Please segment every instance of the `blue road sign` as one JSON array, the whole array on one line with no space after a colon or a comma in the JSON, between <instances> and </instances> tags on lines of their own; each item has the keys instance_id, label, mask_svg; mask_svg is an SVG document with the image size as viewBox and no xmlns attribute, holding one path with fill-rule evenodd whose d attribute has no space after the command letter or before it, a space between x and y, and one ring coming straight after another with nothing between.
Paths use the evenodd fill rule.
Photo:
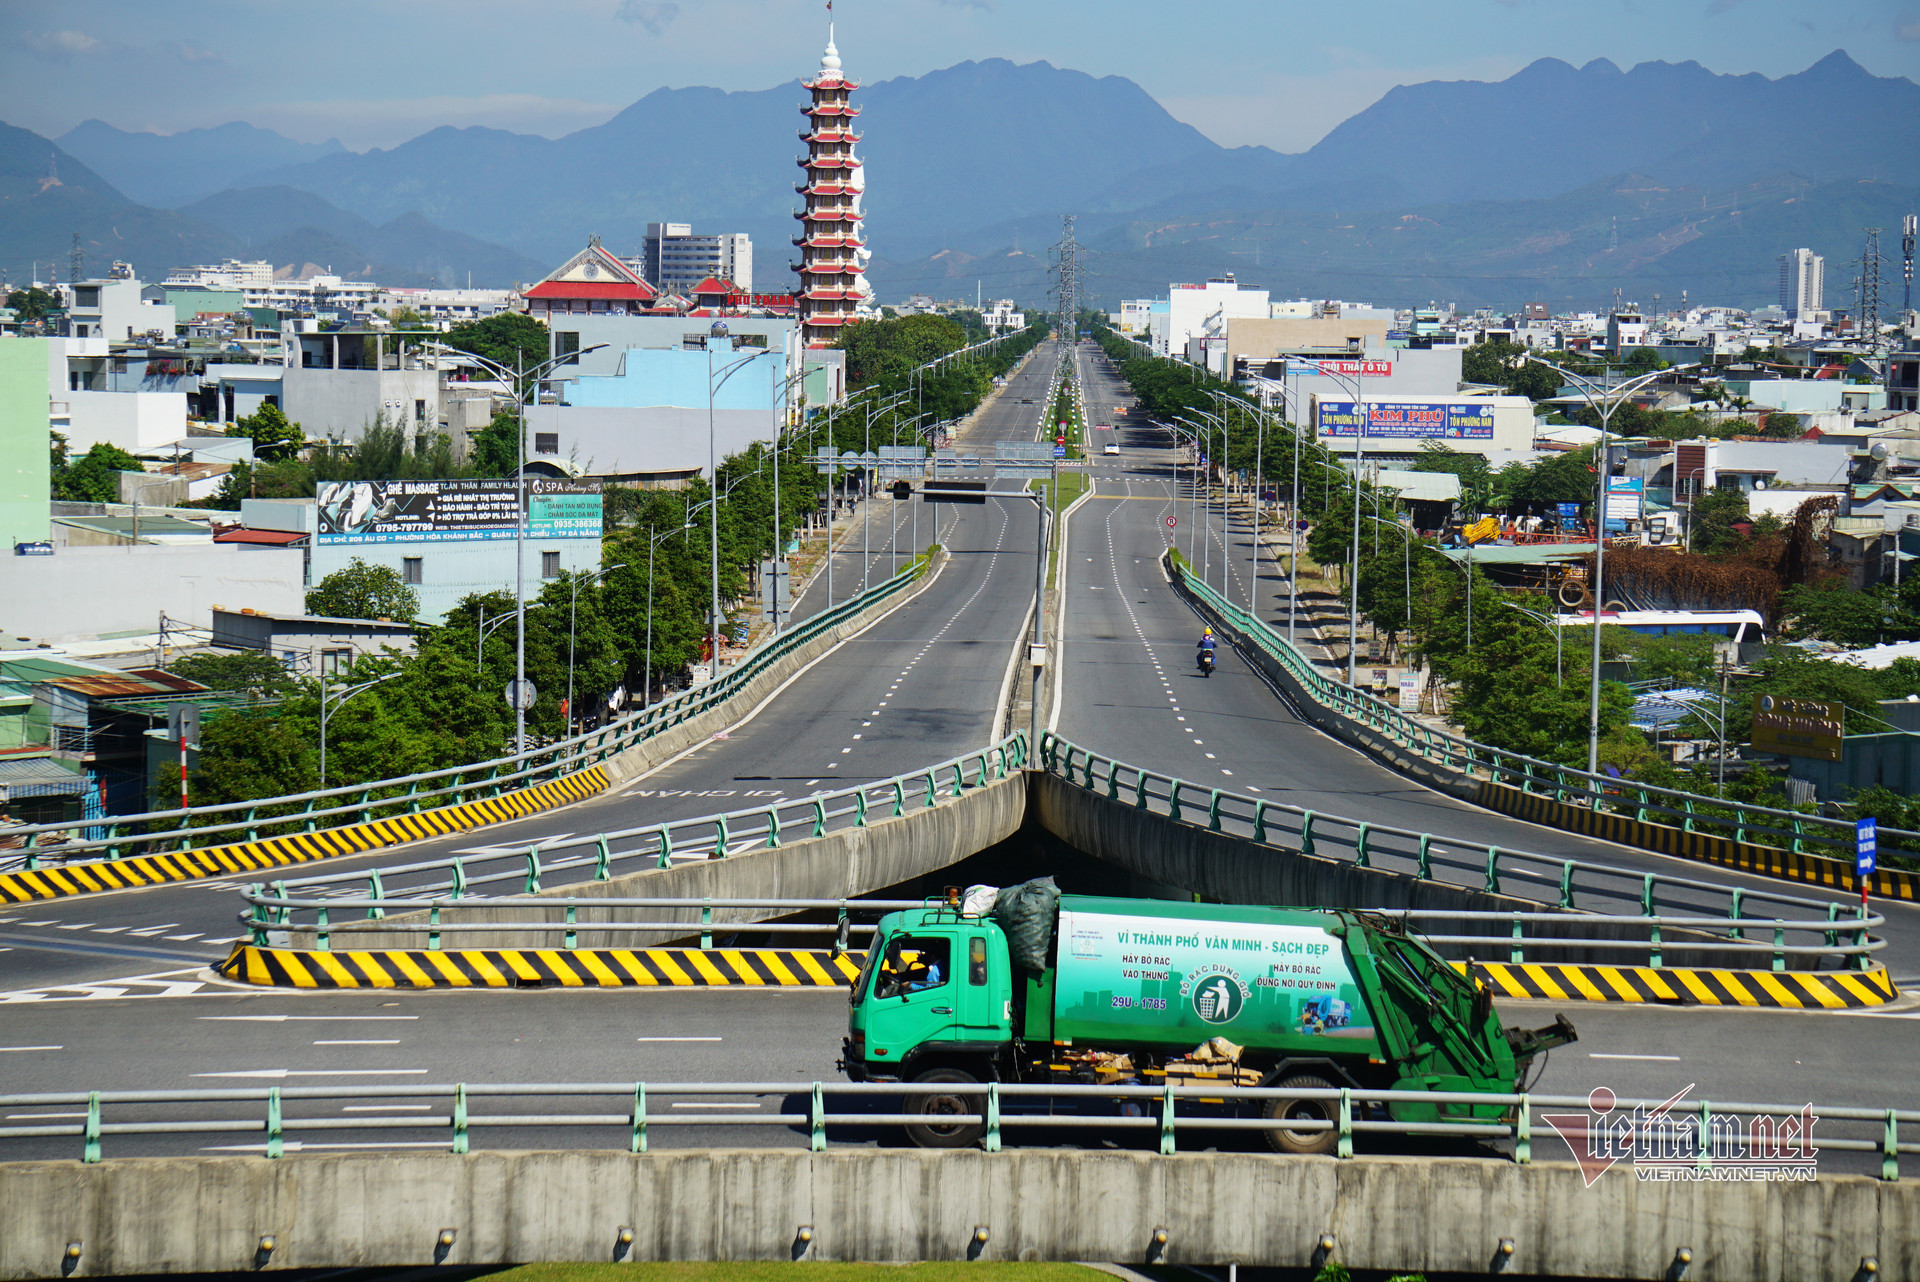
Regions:
<instances>
[{"instance_id":1,"label":"blue road sign","mask_svg":"<svg viewBox=\"0 0 1920 1282\"><path fill-rule=\"evenodd\" d=\"M1863 818L1856 821L1856 872L1862 878L1870 876L1876 871L1877 853L1877 821L1873 818Z\"/></svg>"},{"instance_id":2,"label":"blue road sign","mask_svg":"<svg viewBox=\"0 0 1920 1282\"><path fill-rule=\"evenodd\" d=\"M1053 457L1058 458L1064 458L1066 455L1066 449L1064 445L1055 445L1053 451Z\"/></svg>"}]
</instances>

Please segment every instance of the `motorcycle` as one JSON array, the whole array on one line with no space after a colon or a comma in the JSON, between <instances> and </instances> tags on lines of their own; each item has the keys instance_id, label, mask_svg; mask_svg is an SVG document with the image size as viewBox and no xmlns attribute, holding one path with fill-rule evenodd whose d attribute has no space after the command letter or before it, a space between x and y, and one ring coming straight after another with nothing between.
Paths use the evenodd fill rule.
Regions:
<instances>
[{"instance_id":1,"label":"motorcycle","mask_svg":"<svg viewBox=\"0 0 1920 1282\"><path fill-rule=\"evenodd\" d=\"M1197 664L1200 674L1204 677L1210 677L1215 665L1215 652L1211 649L1201 649L1197 655Z\"/></svg>"}]
</instances>

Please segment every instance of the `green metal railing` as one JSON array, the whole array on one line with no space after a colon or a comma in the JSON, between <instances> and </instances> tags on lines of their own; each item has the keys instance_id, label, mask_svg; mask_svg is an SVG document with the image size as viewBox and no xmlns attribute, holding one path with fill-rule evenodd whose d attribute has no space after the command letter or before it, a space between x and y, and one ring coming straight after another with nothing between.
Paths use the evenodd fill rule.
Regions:
<instances>
[{"instance_id":1,"label":"green metal railing","mask_svg":"<svg viewBox=\"0 0 1920 1282\"><path fill-rule=\"evenodd\" d=\"M288 1158L289 1135L378 1137L388 1144L423 1135L444 1136L445 1152L468 1154L482 1130L496 1133L504 1147L529 1149L528 1128L539 1130L543 1148L562 1138L603 1150L614 1135L631 1154L647 1154L659 1130L694 1127L778 1127L817 1153L836 1141L869 1148L873 1126L980 1127L979 1149L1000 1152L1014 1130L1041 1131L1052 1144L1061 1130L1082 1130L1123 1145L1143 1131L1144 1147L1168 1157L1188 1148L1220 1145L1226 1132L1286 1130L1300 1136L1335 1133L1330 1156L1350 1161L1371 1137L1460 1136L1503 1147L1517 1164L1531 1164L1544 1108L1586 1114L1589 1096L1404 1090L1122 1083L1109 1085L984 1083L716 1082L669 1081L219 1088L171 1091L65 1091L0 1095L0 1107L69 1110L73 1117L0 1126L13 1160L45 1156L48 1141L78 1142L81 1163L100 1163L109 1137L182 1136L195 1153L208 1134L258 1135L250 1149L271 1160ZM1901 1139L1901 1128L1920 1124L1920 1110L1799 1103L1779 1105L1692 1099L1617 1099L1606 1139L1623 1151L1645 1139L1661 1165L1710 1169L1729 1127L1787 1135L1803 1134L1808 1178L1817 1152L1866 1154L1883 1182L1900 1179L1900 1156L1920 1153L1920 1143ZM423 1101L430 1111L393 1117L340 1117L344 1101ZM1392 1106L1410 1104L1452 1113L1470 1120L1402 1121L1385 1114ZM929 1096L969 1101L971 1112L914 1112L912 1101ZM1319 1102L1322 1108L1290 1108L1274 1119L1257 1115L1274 1100ZM776 1112L740 1110L743 1099L771 1099ZM512 1111L486 1111L483 1101L511 1101ZM1815 1143L1799 1129L1813 1122L1823 1127ZM599 1111L581 1112L581 1101L598 1099Z\"/></svg>"},{"instance_id":2,"label":"green metal railing","mask_svg":"<svg viewBox=\"0 0 1920 1282\"><path fill-rule=\"evenodd\" d=\"M1170 563L1184 588L1242 643L1273 659L1304 696L1351 722L1385 738L1403 750L1449 772L1505 784L1529 794L1573 802L1686 831L1723 836L1739 842L1852 861L1855 836L1851 823L1600 775L1478 743L1435 729L1371 694L1349 686L1323 672L1260 619L1225 598L1178 563ZM1881 828L1881 853L1920 858L1920 833Z\"/></svg>"},{"instance_id":3,"label":"green metal railing","mask_svg":"<svg viewBox=\"0 0 1920 1282\"><path fill-rule=\"evenodd\" d=\"M293 795L201 807L22 826L8 830L7 836L24 840L22 847L8 852L0 870L35 870L51 860L61 866L91 858L113 860L154 850L183 850L226 841L256 841L275 834L306 832L485 798L554 779L603 761L729 701L766 670L829 631L896 597L925 572L928 562L921 558L892 578L781 633L715 679L682 692L616 723L513 757ZM104 837L65 840L87 829L105 829Z\"/></svg>"},{"instance_id":4,"label":"green metal railing","mask_svg":"<svg viewBox=\"0 0 1920 1282\"><path fill-rule=\"evenodd\" d=\"M1871 932L1885 924L1880 914L1845 913L1835 901L1647 872L1476 843L1316 811L1194 783L1122 762L1047 732L1042 738L1038 768L1052 776L1136 808L1269 847L1348 862L1352 866L1539 902L1593 924L1611 919L1639 921L1649 933L1634 945L1653 958L1692 951L1704 931L1727 952L1749 954L1774 969L1788 969L1790 959L1820 961L1865 970L1883 942ZM1687 942L1662 937L1663 926L1693 933ZM1522 913L1514 929L1522 948L1532 941L1520 932L1530 917ZM1469 920L1479 914L1444 911L1438 916ZM1788 932L1818 942L1789 945ZM1500 912L1489 917L1513 922L1516 914Z\"/></svg>"},{"instance_id":5,"label":"green metal railing","mask_svg":"<svg viewBox=\"0 0 1920 1282\"><path fill-rule=\"evenodd\" d=\"M426 933L429 948L439 949L442 910L502 905L485 895L488 887L511 886L522 896L534 896L545 886L608 880L617 875L668 868L680 863L718 859L932 810L1017 773L1028 764L1028 738L1022 730L986 748L891 778L756 807L592 835L491 854L458 856L347 873L331 873L251 885L243 895L250 908L240 918L256 945L268 946L274 932L311 931L317 949L331 949L333 935L344 930L396 929ZM550 897L540 906L567 917L539 928L558 932L569 923L600 930L601 925L576 916L579 908L620 907L625 901L571 901ZM710 910L726 903L710 899L698 921L677 923L683 932L715 924ZM428 914L422 922L396 923L387 914L402 911ZM342 898L334 888L364 885L365 896ZM660 906L673 901L637 900L637 905ZM525 907L536 901L509 898L508 903ZM377 925L344 926L354 918Z\"/></svg>"}]
</instances>

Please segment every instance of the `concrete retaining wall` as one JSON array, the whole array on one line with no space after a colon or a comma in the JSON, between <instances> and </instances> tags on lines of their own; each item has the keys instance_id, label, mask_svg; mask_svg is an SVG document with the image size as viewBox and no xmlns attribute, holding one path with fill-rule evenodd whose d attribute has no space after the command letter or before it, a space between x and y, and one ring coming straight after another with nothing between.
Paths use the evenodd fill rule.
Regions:
<instances>
[{"instance_id":1,"label":"concrete retaining wall","mask_svg":"<svg viewBox=\"0 0 1920 1282\"><path fill-rule=\"evenodd\" d=\"M1322 1233L1336 1239L1331 1257L1356 1270L1630 1279L1672 1278L1676 1251L1689 1250L1688 1282L1849 1282L1871 1256L1882 1278L1912 1278L1920 1268L1920 1187L1861 1176L1824 1176L1816 1183L1705 1184L1637 1181L1627 1169L1608 1172L1589 1190L1572 1164L1516 1165L1498 1158L1285 1158L1266 1155L1027 1150L995 1153L868 1149L813 1153L787 1149L630 1153L605 1151L307 1155L279 1160L234 1157L23 1163L0 1166L0 1279L58 1277L69 1242L79 1246L71 1276L309 1268L679 1260L1083 1260L1314 1267Z\"/></svg>"},{"instance_id":2,"label":"concrete retaining wall","mask_svg":"<svg viewBox=\"0 0 1920 1282\"><path fill-rule=\"evenodd\" d=\"M1150 880L1225 903L1378 908L1384 910L1538 912L1552 908L1539 902L1484 892L1280 848L1173 820L1046 775L1034 774L1029 804L1034 821L1065 843ZM1568 913L1565 927L1553 921L1529 923L1529 935L1645 940L1644 930L1623 924L1598 924ZM1635 960L1633 953L1609 950L1567 949L1552 952L1554 963L1615 963ZM1425 918L1417 926L1420 934L1472 934L1486 930L1485 924ZM1687 953L1687 965L1737 967L1751 964L1747 954ZM1442 956L1466 957L1468 949L1436 945ZM1492 939L1480 955L1505 955L1499 941ZM1688 938L1680 932L1667 932L1670 942Z\"/></svg>"},{"instance_id":3,"label":"concrete retaining wall","mask_svg":"<svg viewBox=\"0 0 1920 1282\"><path fill-rule=\"evenodd\" d=\"M661 936L594 931L587 927L598 912L626 920L699 922L698 910L656 909L594 909L591 899L645 897L808 899L854 897L938 871L1018 833L1027 809L1028 775L1017 771L983 788L972 788L931 810L912 810L902 816L766 849L543 890L543 897L579 900L580 948L650 946L664 942ZM553 938L537 932L475 932L445 934L444 948L553 947ZM334 927L331 932L334 949L418 948L425 945L422 934L379 930L362 933ZM442 922L529 921L528 909L475 907L443 910ZM752 923L783 914L777 911L715 908L714 922ZM311 928L289 931L292 947L313 947ZM826 947L826 937L806 936L800 947ZM424 913L389 917L389 921L425 922Z\"/></svg>"}]
</instances>

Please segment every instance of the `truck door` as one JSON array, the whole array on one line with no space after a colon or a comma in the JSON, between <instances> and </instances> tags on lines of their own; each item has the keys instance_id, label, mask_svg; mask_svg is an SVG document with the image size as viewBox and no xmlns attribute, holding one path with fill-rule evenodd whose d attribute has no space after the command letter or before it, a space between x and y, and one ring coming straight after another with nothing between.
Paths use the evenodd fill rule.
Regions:
<instances>
[{"instance_id":1,"label":"truck door","mask_svg":"<svg viewBox=\"0 0 1920 1282\"><path fill-rule=\"evenodd\" d=\"M1009 1035L1011 1018L1009 968L1004 937L995 932L976 931L962 936L958 942L966 949L966 957L958 968L959 1036L966 1039L1001 1041Z\"/></svg>"},{"instance_id":2,"label":"truck door","mask_svg":"<svg viewBox=\"0 0 1920 1282\"><path fill-rule=\"evenodd\" d=\"M964 985L956 981L953 953L955 940L945 934L905 933L891 937L874 978L866 1031L869 1060L898 1063L915 1048L928 1041L952 1040L956 1021L957 994Z\"/></svg>"}]
</instances>

